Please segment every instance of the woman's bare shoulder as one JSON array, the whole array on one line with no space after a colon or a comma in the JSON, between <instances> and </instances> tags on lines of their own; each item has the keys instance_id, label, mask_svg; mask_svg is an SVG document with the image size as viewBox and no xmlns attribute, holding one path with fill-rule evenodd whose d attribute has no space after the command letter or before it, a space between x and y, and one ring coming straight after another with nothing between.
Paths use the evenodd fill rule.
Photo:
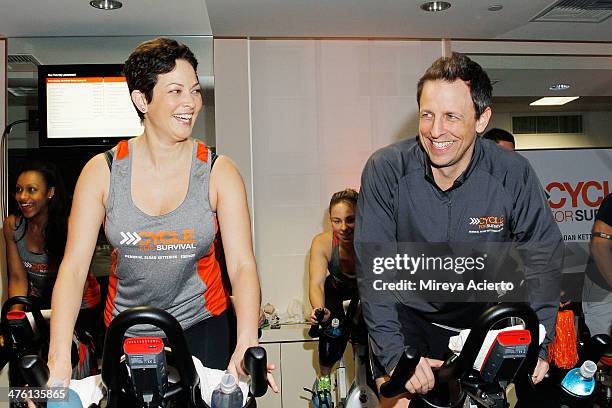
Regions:
<instances>
[{"instance_id":1,"label":"woman's bare shoulder","mask_svg":"<svg viewBox=\"0 0 612 408\"><path fill-rule=\"evenodd\" d=\"M332 231L324 231L314 236L312 242L311 249L317 249L322 250L327 252L327 249L331 248L332 242Z\"/></svg>"}]
</instances>

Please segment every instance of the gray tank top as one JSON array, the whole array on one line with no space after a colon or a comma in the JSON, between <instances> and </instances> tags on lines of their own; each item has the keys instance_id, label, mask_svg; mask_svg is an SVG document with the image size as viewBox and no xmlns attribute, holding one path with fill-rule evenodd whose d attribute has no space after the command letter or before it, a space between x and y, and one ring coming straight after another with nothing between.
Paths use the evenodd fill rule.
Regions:
<instances>
[{"instance_id":1,"label":"gray tank top","mask_svg":"<svg viewBox=\"0 0 612 408\"><path fill-rule=\"evenodd\" d=\"M336 282L341 283L346 283L349 287L356 286L356 275L354 270L351 274L347 273L342 270L340 255L340 248L338 240L335 234L332 233L333 236L332 241L332 250L330 259L328 263L328 270L330 274Z\"/></svg>"},{"instance_id":2,"label":"gray tank top","mask_svg":"<svg viewBox=\"0 0 612 408\"><path fill-rule=\"evenodd\" d=\"M53 266L49 264L48 255L45 253L37 253L29 251L26 246L26 239L25 235L26 229L26 223L24 219L15 221L17 225L15 231L16 244L18 252L28 276L29 284L29 296L34 296L40 299L42 309L49 309L50 307L52 292L57 276L57 265Z\"/></svg>"},{"instance_id":3,"label":"gray tank top","mask_svg":"<svg viewBox=\"0 0 612 408\"><path fill-rule=\"evenodd\" d=\"M194 141L188 192L183 202L172 212L158 216L147 215L134 205L131 194L132 140L119 144L113 151L110 186L106 206L105 231L107 238L114 248L108 296L104 316L106 325L123 310L137 306L151 306L165 310L172 314L185 329L211 316L221 314L227 307L228 297L221 280L221 273L214 251L214 241L216 230L216 215L211 209L208 197L211 153L204 144ZM140 325L128 329L128 336L159 336L164 334L150 326Z\"/></svg>"}]
</instances>

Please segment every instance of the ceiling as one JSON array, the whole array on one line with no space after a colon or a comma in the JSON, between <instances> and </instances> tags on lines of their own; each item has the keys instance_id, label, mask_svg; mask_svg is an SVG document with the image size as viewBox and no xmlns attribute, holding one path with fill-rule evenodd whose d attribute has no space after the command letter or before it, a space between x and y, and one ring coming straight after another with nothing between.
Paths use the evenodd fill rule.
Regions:
<instances>
[{"instance_id":1,"label":"ceiling","mask_svg":"<svg viewBox=\"0 0 612 408\"><path fill-rule=\"evenodd\" d=\"M128 36L159 36L272 37L349 37L418 38L543 40L612 42L612 17L598 23L554 23L529 21L559 1L555 0L448 0L453 6L444 12L426 13L418 7L424 0L141 0L123 0L123 8L113 11L100 11L89 6L89 0L55 0L49 3L38 0L0 0L0 37L66 37L70 36L111 37L110 42L131 48L128 39L116 38ZM505 99L503 106L514 110L512 104L526 102L551 93L547 88L553 82L570 82L573 88L559 95L582 95L580 102L574 103L574 109L580 104L582 109L587 110L609 107L612 96L612 58L608 56L565 57L561 56L517 56L475 55L476 59L495 81L494 95L515 98L514 102ZM32 86L34 75L20 83L15 73L9 76L9 86ZM488 11L489 6L503 5L500 11ZM42 5L54 5L42 10ZM16 101L28 99L11 97ZM604 0L576 0L583 2Z\"/></svg>"},{"instance_id":2,"label":"ceiling","mask_svg":"<svg viewBox=\"0 0 612 408\"><path fill-rule=\"evenodd\" d=\"M444 12L426 13L418 7L425 0L163 0L123 0L123 8L112 11L102 11L89 7L89 0L56 0L49 2L38 0L0 0L0 36L13 37L57 36L205 35L224 36L306 37L375 37L496 39L594 41L612 41L612 18L599 23L567 23L529 22L534 17L558 1L554 0L448 0L453 6ZM504 6L501 11L488 11L488 7L496 4Z\"/></svg>"}]
</instances>

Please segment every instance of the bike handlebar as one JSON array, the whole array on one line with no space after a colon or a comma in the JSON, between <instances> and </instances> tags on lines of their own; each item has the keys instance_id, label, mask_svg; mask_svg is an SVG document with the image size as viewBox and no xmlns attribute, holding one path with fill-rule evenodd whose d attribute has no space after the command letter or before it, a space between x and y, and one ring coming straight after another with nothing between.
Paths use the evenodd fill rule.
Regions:
<instances>
[{"instance_id":1,"label":"bike handlebar","mask_svg":"<svg viewBox=\"0 0 612 408\"><path fill-rule=\"evenodd\" d=\"M498 304L491 307L481 314L471 330L459 356L451 360L449 364L445 364L438 370L436 378L449 382L464 379L471 370L482 345L488 332L494 324L506 318L515 317L521 318L525 323L525 327L530 333L532 341L530 342L524 362L519 370L519 373L532 372L536 365L539 347L538 341L539 337L539 321L532 309L527 304L521 303L514 304ZM381 394L387 398L391 398L406 392L405 385L412 375L420 358L419 352L408 345L404 351L389 381L381 386Z\"/></svg>"},{"instance_id":2,"label":"bike handlebar","mask_svg":"<svg viewBox=\"0 0 612 408\"><path fill-rule=\"evenodd\" d=\"M390 380L381 385L380 390L381 395L387 398L392 398L406 392L405 385L408 379L412 376L421 356L418 350L411 346L406 346L403 353L390 378Z\"/></svg>"}]
</instances>

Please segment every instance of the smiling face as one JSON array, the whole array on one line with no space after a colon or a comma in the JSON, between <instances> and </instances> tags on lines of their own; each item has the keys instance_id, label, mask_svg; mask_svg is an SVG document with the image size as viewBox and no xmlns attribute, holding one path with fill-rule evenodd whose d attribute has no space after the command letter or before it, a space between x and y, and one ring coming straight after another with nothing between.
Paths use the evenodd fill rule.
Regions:
<instances>
[{"instance_id":1,"label":"smiling face","mask_svg":"<svg viewBox=\"0 0 612 408\"><path fill-rule=\"evenodd\" d=\"M48 204L54 193L54 187L48 188L47 184L42 174L36 171L27 171L20 174L17 180L15 198L24 217L29 219L38 216L46 216L48 208Z\"/></svg>"},{"instance_id":2,"label":"smiling face","mask_svg":"<svg viewBox=\"0 0 612 408\"><path fill-rule=\"evenodd\" d=\"M156 134L169 135L172 140L182 141L190 137L198 114L202 107L201 89L195 71L189 62L179 58L174 69L167 73L158 75L157 83L153 89L152 101L147 103L146 99L140 91L133 91L132 98L138 108L145 112L145 128Z\"/></svg>"},{"instance_id":3,"label":"smiling face","mask_svg":"<svg viewBox=\"0 0 612 408\"><path fill-rule=\"evenodd\" d=\"M443 80L431 80L424 83L419 102L419 139L430 160L434 174L440 173L447 177L457 177L466 169L471 159L476 135L485 130L491 114L490 108L486 108L482 115L476 120L475 115L475 110L469 87L466 82L459 80L451 82Z\"/></svg>"},{"instance_id":4,"label":"smiling face","mask_svg":"<svg viewBox=\"0 0 612 408\"><path fill-rule=\"evenodd\" d=\"M340 201L333 205L330 210L330 219L333 232L337 236L340 241L347 243L353 241L353 234L355 226L355 209L353 205L344 201Z\"/></svg>"}]
</instances>

